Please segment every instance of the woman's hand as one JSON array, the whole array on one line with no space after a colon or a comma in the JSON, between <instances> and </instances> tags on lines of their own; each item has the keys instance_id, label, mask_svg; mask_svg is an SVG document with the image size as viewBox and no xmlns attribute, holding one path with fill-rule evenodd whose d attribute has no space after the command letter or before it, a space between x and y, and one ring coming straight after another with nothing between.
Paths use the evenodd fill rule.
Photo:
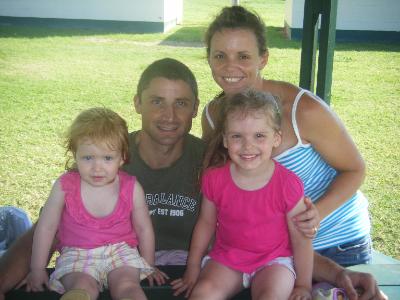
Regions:
<instances>
[{"instance_id":1,"label":"woman's hand","mask_svg":"<svg viewBox=\"0 0 400 300\"><path fill-rule=\"evenodd\" d=\"M304 202L306 206L306 210L300 213L293 217L293 221L299 231L303 233L304 236L311 239L315 237L318 231L320 219L318 210L309 197L305 197Z\"/></svg>"}]
</instances>

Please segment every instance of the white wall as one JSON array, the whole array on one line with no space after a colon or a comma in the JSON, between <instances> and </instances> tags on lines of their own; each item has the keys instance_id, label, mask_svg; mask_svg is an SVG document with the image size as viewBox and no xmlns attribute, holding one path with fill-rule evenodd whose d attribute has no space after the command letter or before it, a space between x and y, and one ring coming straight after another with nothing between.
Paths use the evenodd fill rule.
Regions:
<instances>
[{"instance_id":1,"label":"white wall","mask_svg":"<svg viewBox=\"0 0 400 300\"><path fill-rule=\"evenodd\" d=\"M165 0L163 1L164 9L164 19L168 24L165 25L170 26L171 26L171 22L177 24L182 24L183 20L183 0Z\"/></svg>"},{"instance_id":2,"label":"white wall","mask_svg":"<svg viewBox=\"0 0 400 300\"><path fill-rule=\"evenodd\" d=\"M165 0L164 3L164 14L166 19L168 20L175 19L177 20L177 24L182 24L183 20L183 0Z\"/></svg>"},{"instance_id":3,"label":"white wall","mask_svg":"<svg viewBox=\"0 0 400 300\"><path fill-rule=\"evenodd\" d=\"M170 22L175 21L179 18L182 19L183 4L183 0L88 0L0 0L0 16L23 17L52 18L71 19L104 20L127 21L164 22Z\"/></svg>"},{"instance_id":4,"label":"white wall","mask_svg":"<svg viewBox=\"0 0 400 300\"><path fill-rule=\"evenodd\" d=\"M360 30L383 31L400 31L400 0L338 0L337 24L336 29L341 30ZM304 0L285 0L285 21L288 26L292 28L303 28Z\"/></svg>"}]
</instances>

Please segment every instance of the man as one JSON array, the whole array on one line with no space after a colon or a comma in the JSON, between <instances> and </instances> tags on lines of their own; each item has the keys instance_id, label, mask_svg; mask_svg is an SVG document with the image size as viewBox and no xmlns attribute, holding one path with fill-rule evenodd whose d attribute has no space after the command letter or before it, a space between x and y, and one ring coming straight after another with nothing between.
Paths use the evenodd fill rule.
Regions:
<instances>
[{"instance_id":1,"label":"man","mask_svg":"<svg viewBox=\"0 0 400 300\"><path fill-rule=\"evenodd\" d=\"M204 144L200 139L189 134L192 124L192 119L196 116L199 102L197 84L193 73L183 64L175 60L167 58L155 62L146 68L138 83L137 92L134 98L135 109L142 117L142 129L130 134L130 163L124 166L125 171L136 176L144 189L146 199L152 219L156 238L156 265L185 265L192 231L199 210L200 194L197 182L197 176L202 160L204 149Z\"/></svg>"},{"instance_id":2,"label":"man","mask_svg":"<svg viewBox=\"0 0 400 300\"><path fill-rule=\"evenodd\" d=\"M126 171L136 176L143 186L156 234L156 264L185 264L191 234L199 208L200 195L197 185L197 172L201 164L204 147L203 141L189 134L193 119L196 115L199 101L196 81L192 73L184 64L172 59L166 58L154 62L146 68L139 81L137 93L134 99L135 110L142 116L142 129L130 135L130 163L123 167ZM365 299L381 300L386 298L381 295L374 279L370 274L354 272L344 269L330 260L315 254L314 279L329 282L346 289L351 300L358 298L355 288L363 288ZM26 276L30 263L33 228L15 243L0 260L0 300L4 298L3 293L11 289ZM186 289L178 278L171 283L176 295ZM158 285L165 282L165 274L161 273L154 278ZM306 220L310 215L315 218L315 209L311 208L303 214Z\"/></svg>"}]
</instances>

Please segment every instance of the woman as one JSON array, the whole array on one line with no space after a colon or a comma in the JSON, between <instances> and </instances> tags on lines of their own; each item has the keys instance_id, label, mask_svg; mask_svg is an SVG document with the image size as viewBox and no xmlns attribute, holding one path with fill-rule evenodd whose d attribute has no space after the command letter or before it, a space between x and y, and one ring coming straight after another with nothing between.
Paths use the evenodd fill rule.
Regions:
<instances>
[{"instance_id":1,"label":"woman","mask_svg":"<svg viewBox=\"0 0 400 300\"><path fill-rule=\"evenodd\" d=\"M219 114L224 102L222 95L230 95L251 88L271 93L278 97L282 110L282 144L273 151L273 158L297 174L305 183L305 194L315 203L322 221L317 234L313 241L314 250L344 266L371 262L371 252L370 225L367 200L358 190L364 178L365 168L363 159L341 121L323 101L309 92L286 82L263 79L261 73L268 61L268 53L265 37L265 25L257 15L239 6L225 7L210 25L206 33L207 57L215 81L224 91L205 107L202 118L203 140L209 140L219 119Z\"/></svg>"}]
</instances>

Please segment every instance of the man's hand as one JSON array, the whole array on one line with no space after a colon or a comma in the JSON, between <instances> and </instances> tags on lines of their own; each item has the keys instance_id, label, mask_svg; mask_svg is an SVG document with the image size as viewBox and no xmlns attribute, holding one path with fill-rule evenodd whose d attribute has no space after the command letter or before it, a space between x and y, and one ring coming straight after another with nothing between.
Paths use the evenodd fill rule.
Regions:
<instances>
[{"instance_id":1,"label":"man's hand","mask_svg":"<svg viewBox=\"0 0 400 300\"><path fill-rule=\"evenodd\" d=\"M344 288L350 300L388 300L388 297L384 293L380 291L376 281L372 275L367 273L357 272L345 269L338 273L336 277L335 284L337 287Z\"/></svg>"}]
</instances>

